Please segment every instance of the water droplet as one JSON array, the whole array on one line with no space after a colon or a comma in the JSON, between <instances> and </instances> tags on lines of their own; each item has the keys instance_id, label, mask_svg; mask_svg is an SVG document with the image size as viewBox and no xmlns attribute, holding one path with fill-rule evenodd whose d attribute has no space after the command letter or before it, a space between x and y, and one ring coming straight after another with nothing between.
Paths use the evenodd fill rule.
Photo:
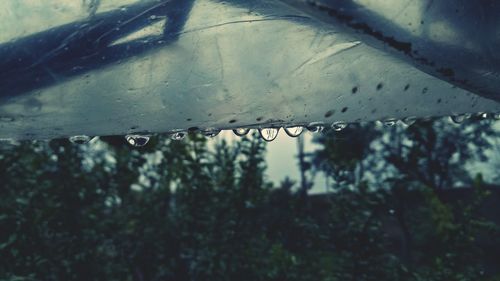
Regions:
<instances>
[{"instance_id":1,"label":"water droplet","mask_svg":"<svg viewBox=\"0 0 500 281\"><path fill-rule=\"evenodd\" d=\"M89 136L83 135L78 135L74 136L71 136L69 139L70 142L76 144L85 144L91 141L93 138Z\"/></svg>"},{"instance_id":2,"label":"water droplet","mask_svg":"<svg viewBox=\"0 0 500 281\"><path fill-rule=\"evenodd\" d=\"M311 132L316 133L323 131L324 127L322 124L323 123L316 122L312 122L314 123L311 123L305 128Z\"/></svg>"},{"instance_id":3,"label":"water droplet","mask_svg":"<svg viewBox=\"0 0 500 281\"><path fill-rule=\"evenodd\" d=\"M142 147L146 145L150 139L150 137L149 136L137 135L126 135L125 138L127 142L131 145L135 147Z\"/></svg>"},{"instance_id":4,"label":"water droplet","mask_svg":"<svg viewBox=\"0 0 500 281\"><path fill-rule=\"evenodd\" d=\"M407 117L402 120L402 121L405 125L410 126L417 122L417 117L411 116L409 117Z\"/></svg>"},{"instance_id":5,"label":"water droplet","mask_svg":"<svg viewBox=\"0 0 500 281\"><path fill-rule=\"evenodd\" d=\"M12 147L19 146L21 143L19 141L9 138L0 138L0 142L1 146L0 145L0 150L3 149L7 149Z\"/></svg>"},{"instance_id":6,"label":"water droplet","mask_svg":"<svg viewBox=\"0 0 500 281\"><path fill-rule=\"evenodd\" d=\"M303 132L304 128L303 126L291 126L289 127L284 127L285 132L288 136L293 137L297 137Z\"/></svg>"},{"instance_id":7,"label":"water droplet","mask_svg":"<svg viewBox=\"0 0 500 281\"><path fill-rule=\"evenodd\" d=\"M347 123L342 121L337 121L339 122L335 122L331 125L332 129L338 132L339 131L341 131L347 127L348 125Z\"/></svg>"},{"instance_id":8,"label":"water droplet","mask_svg":"<svg viewBox=\"0 0 500 281\"><path fill-rule=\"evenodd\" d=\"M487 119L488 117L488 113L482 112L480 113L478 113L477 116L478 118L483 119Z\"/></svg>"},{"instance_id":9,"label":"water droplet","mask_svg":"<svg viewBox=\"0 0 500 281\"><path fill-rule=\"evenodd\" d=\"M387 119L386 119L382 122L383 124L383 125L391 127L389 126L393 126L396 125L397 121L397 119L391 118Z\"/></svg>"},{"instance_id":10,"label":"water droplet","mask_svg":"<svg viewBox=\"0 0 500 281\"><path fill-rule=\"evenodd\" d=\"M279 128L261 128L263 129L259 129L259 133L262 138L263 139L268 142L273 141L277 137L279 130Z\"/></svg>"},{"instance_id":11,"label":"water droplet","mask_svg":"<svg viewBox=\"0 0 500 281\"><path fill-rule=\"evenodd\" d=\"M494 113L493 115L492 113L492 118L496 120L500 120L500 113Z\"/></svg>"},{"instance_id":12,"label":"water droplet","mask_svg":"<svg viewBox=\"0 0 500 281\"><path fill-rule=\"evenodd\" d=\"M234 134L241 137L247 135L249 133L250 129L246 128L238 128L233 130Z\"/></svg>"},{"instance_id":13,"label":"water droplet","mask_svg":"<svg viewBox=\"0 0 500 281\"><path fill-rule=\"evenodd\" d=\"M221 130L213 128L209 128L211 129L207 129L202 132L204 136L211 138L212 138L218 135L221 131Z\"/></svg>"},{"instance_id":14,"label":"water droplet","mask_svg":"<svg viewBox=\"0 0 500 281\"><path fill-rule=\"evenodd\" d=\"M457 114L459 115L454 115L450 116L450 118L454 123L459 124L463 123L463 122L469 118L470 118L470 114Z\"/></svg>"},{"instance_id":15,"label":"water droplet","mask_svg":"<svg viewBox=\"0 0 500 281\"><path fill-rule=\"evenodd\" d=\"M186 137L186 133L184 132L177 132L171 135L171 139L174 140L178 141L184 139Z\"/></svg>"}]
</instances>

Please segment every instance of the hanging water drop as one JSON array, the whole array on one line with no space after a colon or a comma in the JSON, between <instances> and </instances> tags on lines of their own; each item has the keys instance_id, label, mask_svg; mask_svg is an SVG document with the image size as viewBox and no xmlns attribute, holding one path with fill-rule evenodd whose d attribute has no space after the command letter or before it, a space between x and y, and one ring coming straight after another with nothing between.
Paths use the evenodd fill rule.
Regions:
<instances>
[{"instance_id":1,"label":"hanging water drop","mask_svg":"<svg viewBox=\"0 0 500 281\"><path fill-rule=\"evenodd\" d=\"M12 146L16 146L20 145L20 142L16 140L9 138L0 138L0 143L2 146L0 148L4 148Z\"/></svg>"},{"instance_id":2,"label":"hanging water drop","mask_svg":"<svg viewBox=\"0 0 500 281\"><path fill-rule=\"evenodd\" d=\"M149 136L137 135L126 135L125 138L127 142L131 145L135 147L142 147L144 146L149 142L150 138Z\"/></svg>"},{"instance_id":3,"label":"hanging water drop","mask_svg":"<svg viewBox=\"0 0 500 281\"><path fill-rule=\"evenodd\" d=\"M89 136L83 135L78 135L74 136L71 136L69 139L70 142L76 144L85 144L90 142L93 138Z\"/></svg>"},{"instance_id":4,"label":"hanging water drop","mask_svg":"<svg viewBox=\"0 0 500 281\"><path fill-rule=\"evenodd\" d=\"M233 130L234 134L240 137L247 135L249 133L250 129L246 128L238 128Z\"/></svg>"},{"instance_id":5,"label":"hanging water drop","mask_svg":"<svg viewBox=\"0 0 500 281\"><path fill-rule=\"evenodd\" d=\"M342 121L337 121L339 122L334 122L331 126L333 130L338 132L341 131L347 127L348 125L347 123Z\"/></svg>"},{"instance_id":6,"label":"hanging water drop","mask_svg":"<svg viewBox=\"0 0 500 281\"><path fill-rule=\"evenodd\" d=\"M309 131L313 133L317 133L323 131L324 127L321 122L314 122L312 123L311 123L305 128Z\"/></svg>"},{"instance_id":7,"label":"hanging water drop","mask_svg":"<svg viewBox=\"0 0 500 281\"><path fill-rule=\"evenodd\" d=\"M405 117L407 118L402 119L402 121L405 125L410 126L416 123L417 119L417 117L411 116L409 117Z\"/></svg>"},{"instance_id":8,"label":"hanging water drop","mask_svg":"<svg viewBox=\"0 0 500 281\"><path fill-rule=\"evenodd\" d=\"M171 139L174 140L178 141L184 139L186 137L186 133L184 132L177 132L171 135Z\"/></svg>"},{"instance_id":9,"label":"hanging water drop","mask_svg":"<svg viewBox=\"0 0 500 281\"><path fill-rule=\"evenodd\" d=\"M277 137L279 130L279 128L261 128L263 129L259 129L259 133L262 138L263 139L268 142L274 141L273 140Z\"/></svg>"},{"instance_id":10,"label":"hanging water drop","mask_svg":"<svg viewBox=\"0 0 500 281\"><path fill-rule=\"evenodd\" d=\"M304 128L303 126L292 126L290 127L284 127L285 132L288 136L293 137L297 137L303 132Z\"/></svg>"},{"instance_id":11,"label":"hanging water drop","mask_svg":"<svg viewBox=\"0 0 500 281\"><path fill-rule=\"evenodd\" d=\"M390 127L396 125L397 121L397 119L391 118L387 119L386 119L382 122L384 126L386 126Z\"/></svg>"},{"instance_id":12,"label":"hanging water drop","mask_svg":"<svg viewBox=\"0 0 500 281\"><path fill-rule=\"evenodd\" d=\"M459 124L463 123L463 122L469 118L470 118L470 114L457 114L459 115L454 115L450 116L450 118L454 123Z\"/></svg>"},{"instance_id":13,"label":"hanging water drop","mask_svg":"<svg viewBox=\"0 0 500 281\"><path fill-rule=\"evenodd\" d=\"M217 136L221 131L222 130L211 128L209 129L207 129L202 132L203 135L209 138L212 138Z\"/></svg>"},{"instance_id":14,"label":"hanging water drop","mask_svg":"<svg viewBox=\"0 0 500 281\"><path fill-rule=\"evenodd\" d=\"M483 119L487 119L489 115L487 114L489 113L482 112L480 113L478 113L477 116L478 118Z\"/></svg>"}]
</instances>

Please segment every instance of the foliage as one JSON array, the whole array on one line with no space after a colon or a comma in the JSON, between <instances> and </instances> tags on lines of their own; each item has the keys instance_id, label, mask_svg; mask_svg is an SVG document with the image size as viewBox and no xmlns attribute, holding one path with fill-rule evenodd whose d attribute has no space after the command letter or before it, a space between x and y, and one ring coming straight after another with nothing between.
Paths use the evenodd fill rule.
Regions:
<instances>
[{"instance_id":1,"label":"foliage","mask_svg":"<svg viewBox=\"0 0 500 281\"><path fill-rule=\"evenodd\" d=\"M397 128L384 131L372 126L353 126L340 133L330 131L316 139L322 147L309 157L308 173L323 172L332 179L335 192L319 196L303 194L289 178L276 187L265 178L265 143L253 136L231 144L222 139L210 145L201 135L191 134L187 141L173 141L161 136L153 138L146 148L131 149L118 137L106 137L94 143L78 146L63 140L44 142L25 142L15 147L3 147L0 156L0 280L325 280L499 280L499 265L495 250L500 248L499 226L485 217L483 204L497 193L481 176L468 173L464 163L476 159L486 160L485 150L494 134L489 123L469 124L465 127L447 126L438 122L420 122L404 131ZM450 198L449 191L457 183L469 185L471 192L457 199Z\"/></svg>"}]
</instances>

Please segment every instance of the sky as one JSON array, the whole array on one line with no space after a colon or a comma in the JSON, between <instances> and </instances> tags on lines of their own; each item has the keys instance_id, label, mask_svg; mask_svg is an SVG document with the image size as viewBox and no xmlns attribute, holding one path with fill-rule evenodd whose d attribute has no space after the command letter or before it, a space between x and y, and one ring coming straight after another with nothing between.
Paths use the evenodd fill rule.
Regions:
<instances>
[{"instance_id":1,"label":"sky","mask_svg":"<svg viewBox=\"0 0 500 281\"><path fill-rule=\"evenodd\" d=\"M273 182L277 186L287 177L299 184L300 182L300 173L297 156L298 154L297 143L297 139L290 137L281 129L277 137L274 141L267 143L266 152L266 161L267 167L266 174L269 180ZM314 133L308 132L305 129L301 136L304 138L304 152L311 152L320 146L315 145L312 141ZM325 178L322 174L318 174L314 180L314 187L308 192L313 193L321 193L326 191L326 185ZM239 139L230 131L223 131L217 138L224 138L230 141Z\"/></svg>"}]
</instances>

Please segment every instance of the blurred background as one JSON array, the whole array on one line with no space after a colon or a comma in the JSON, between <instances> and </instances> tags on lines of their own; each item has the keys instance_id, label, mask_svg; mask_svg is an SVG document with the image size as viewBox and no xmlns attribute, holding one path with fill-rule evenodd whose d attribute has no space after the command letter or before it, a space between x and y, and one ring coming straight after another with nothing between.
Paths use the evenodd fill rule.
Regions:
<instances>
[{"instance_id":1,"label":"blurred background","mask_svg":"<svg viewBox=\"0 0 500 281\"><path fill-rule=\"evenodd\" d=\"M130 147L122 136L104 137L79 145L63 140L0 143L0 280L11 280L326 280L500 280L500 122L480 115L458 124L442 118L421 120L410 126L398 123L392 126L373 123L352 124L340 132L327 129L320 133L305 133L297 139L287 138L283 132L275 142L266 143L254 132L241 139L224 133L210 140L194 132L182 141L173 141L166 135L153 136L145 147Z\"/></svg>"}]
</instances>

